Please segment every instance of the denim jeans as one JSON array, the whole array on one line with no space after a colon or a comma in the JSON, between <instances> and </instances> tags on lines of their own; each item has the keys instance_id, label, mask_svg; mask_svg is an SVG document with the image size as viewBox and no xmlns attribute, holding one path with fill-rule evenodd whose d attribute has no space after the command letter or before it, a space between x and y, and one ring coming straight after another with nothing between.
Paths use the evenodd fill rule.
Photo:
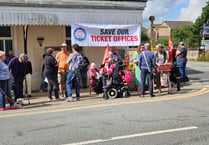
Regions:
<instances>
[{"instance_id":1,"label":"denim jeans","mask_svg":"<svg viewBox=\"0 0 209 145\"><path fill-rule=\"evenodd\" d=\"M72 97L72 93L71 84L73 80L74 80L76 92L76 99L79 100L80 100L80 72L69 70L68 74L67 75L66 87L67 89L67 97Z\"/></svg>"},{"instance_id":2,"label":"denim jeans","mask_svg":"<svg viewBox=\"0 0 209 145\"><path fill-rule=\"evenodd\" d=\"M3 93L0 89L0 95L1 107L4 108L5 108L6 100L6 98L5 94L9 97L7 98L10 105L11 107L13 104L12 98L11 91L9 84L9 80L0 80L0 88L4 91Z\"/></svg>"},{"instance_id":3,"label":"denim jeans","mask_svg":"<svg viewBox=\"0 0 209 145\"><path fill-rule=\"evenodd\" d=\"M83 87L86 88L87 86L87 70L81 70L80 73L82 81Z\"/></svg>"},{"instance_id":4,"label":"denim jeans","mask_svg":"<svg viewBox=\"0 0 209 145\"><path fill-rule=\"evenodd\" d=\"M181 76L182 74L182 81L185 82L186 80L186 62L178 62L176 63L179 67L179 69Z\"/></svg>"},{"instance_id":5,"label":"denim jeans","mask_svg":"<svg viewBox=\"0 0 209 145\"><path fill-rule=\"evenodd\" d=\"M142 68L141 73L141 95L145 95L145 88L146 78L148 77L149 92L150 96L153 96L153 74L148 71L149 70L143 70Z\"/></svg>"}]
</instances>

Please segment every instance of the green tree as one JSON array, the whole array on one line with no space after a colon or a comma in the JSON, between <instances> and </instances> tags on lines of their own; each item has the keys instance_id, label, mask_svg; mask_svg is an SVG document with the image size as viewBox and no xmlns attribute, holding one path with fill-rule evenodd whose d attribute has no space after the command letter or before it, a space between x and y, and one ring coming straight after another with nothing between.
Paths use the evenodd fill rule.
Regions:
<instances>
[{"instance_id":1,"label":"green tree","mask_svg":"<svg viewBox=\"0 0 209 145\"><path fill-rule=\"evenodd\" d=\"M173 45L174 47L178 47L179 42L182 42L183 41L189 49L190 46L190 48L199 47L199 39L193 32L193 26L183 26L185 27L180 27L173 30L172 33L172 39Z\"/></svg>"},{"instance_id":2,"label":"green tree","mask_svg":"<svg viewBox=\"0 0 209 145\"><path fill-rule=\"evenodd\" d=\"M143 44L149 42L150 42L150 40L148 36L146 31L144 30L142 30L141 33L141 43Z\"/></svg>"},{"instance_id":3,"label":"green tree","mask_svg":"<svg viewBox=\"0 0 209 145\"><path fill-rule=\"evenodd\" d=\"M160 38L162 39L158 39L155 43L155 45L160 44L164 45L166 49L167 47L168 49L168 42L169 40L165 38Z\"/></svg>"},{"instance_id":4,"label":"green tree","mask_svg":"<svg viewBox=\"0 0 209 145\"><path fill-rule=\"evenodd\" d=\"M201 38L200 34L203 28L203 23L205 23L209 22L209 0L204 8L203 6L202 13L199 17L198 17L193 26L193 31L192 29L194 36L195 34L196 39L197 37L199 41L198 42L200 43Z\"/></svg>"}]
</instances>

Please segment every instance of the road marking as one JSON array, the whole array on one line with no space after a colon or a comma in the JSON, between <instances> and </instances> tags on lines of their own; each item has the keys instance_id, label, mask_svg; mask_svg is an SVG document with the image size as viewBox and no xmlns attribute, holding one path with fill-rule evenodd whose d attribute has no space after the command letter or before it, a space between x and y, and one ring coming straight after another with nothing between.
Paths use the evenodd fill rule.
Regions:
<instances>
[{"instance_id":1,"label":"road marking","mask_svg":"<svg viewBox=\"0 0 209 145\"><path fill-rule=\"evenodd\" d=\"M167 101L180 99L184 99L192 97L197 96L204 94L209 93L209 92L208 88L204 88L200 90L199 91L188 94L181 95L173 97L159 98L155 98L142 100L128 101L127 100L125 101L115 103L105 104L90 105L78 107L64 108L62 108L54 110L45 110L29 112L19 112L21 113L15 112L15 114L1 114L0 118L5 118L21 116L25 116L36 115L50 113L55 113L68 111L72 111L86 109L91 109L98 108L109 107L125 105L135 104L144 103L156 102L163 101Z\"/></svg>"},{"instance_id":2,"label":"road marking","mask_svg":"<svg viewBox=\"0 0 209 145\"><path fill-rule=\"evenodd\" d=\"M164 130L156 131L152 132L142 133L137 134L129 135L114 137L107 139L102 139L87 141L76 143L64 144L67 145L86 145L96 143L108 142L111 141L120 140L133 138L146 136L155 135L167 133L170 133L184 131L198 129L198 127L194 126L190 127L187 127L174 129Z\"/></svg>"}]
</instances>

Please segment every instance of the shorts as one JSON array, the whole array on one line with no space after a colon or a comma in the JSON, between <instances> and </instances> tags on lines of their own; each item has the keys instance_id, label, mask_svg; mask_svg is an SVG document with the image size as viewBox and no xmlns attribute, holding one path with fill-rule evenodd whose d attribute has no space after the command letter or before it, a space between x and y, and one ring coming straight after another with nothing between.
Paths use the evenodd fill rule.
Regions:
<instances>
[{"instance_id":1,"label":"shorts","mask_svg":"<svg viewBox=\"0 0 209 145\"><path fill-rule=\"evenodd\" d=\"M67 72L59 72L58 75L58 83L61 84L65 84L66 82L67 76Z\"/></svg>"}]
</instances>

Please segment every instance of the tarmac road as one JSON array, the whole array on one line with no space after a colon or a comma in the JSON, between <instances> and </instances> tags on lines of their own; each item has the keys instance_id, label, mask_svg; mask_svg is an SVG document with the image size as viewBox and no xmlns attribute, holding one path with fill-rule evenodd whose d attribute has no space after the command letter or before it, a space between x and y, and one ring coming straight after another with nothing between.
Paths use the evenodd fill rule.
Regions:
<instances>
[{"instance_id":1,"label":"tarmac road","mask_svg":"<svg viewBox=\"0 0 209 145\"><path fill-rule=\"evenodd\" d=\"M95 104L90 104L85 107L86 103L78 102L77 105L69 103L62 106L60 105L55 107L51 106L46 106L44 113L36 109L9 111L8 114L4 112L0 112L0 145L52 145L75 144L106 145L209 145L209 101L208 97L209 93L207 86L208 85L207 78L209 69L203 64L198 64L194 62L188 63L189 71L189 77L197 82L202 81L204 89L186 94L178 94L170 96L166 96L157 98L149 98L141 99L136 97L105 101L96 101ZM73 109L66 108L67 105ZM201 68L194 68L196 65ZM60 111L56 111L59 107ZM11 116L5 116L9 114Z\"/></svg>"}]
</instances>

